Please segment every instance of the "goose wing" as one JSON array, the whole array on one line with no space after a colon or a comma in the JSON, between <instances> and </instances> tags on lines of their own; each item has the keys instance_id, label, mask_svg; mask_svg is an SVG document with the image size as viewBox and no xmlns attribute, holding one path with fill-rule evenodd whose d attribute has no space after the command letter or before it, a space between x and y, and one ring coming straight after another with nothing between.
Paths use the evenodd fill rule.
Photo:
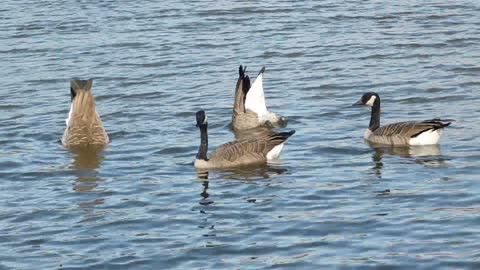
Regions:
<instances>
[{"instance_id":1,"label":"goose wing","mask_svg":"<svg viewBox=\"0 0 480 270\"><path fill-rule=\"evenodd\" d=\"M265 67L262 67L257 77L251 86L246 95L245 104L245 110L250 110L254 112L261 118L269 113L268 112L266 105L263 86L263 74L265 70Z\"/></svg>"},{"instance_id":2,"label":"goose wing","mask_svg":"<svg viewBox=\"0 0 480 270\"><path fill-rule=\"evenodd\" d=\"M405 137L412 138L416 137L422 133L429 130L434 130L441 129L451 124L451 120L431 119L432 120L418 121L414 121L402 122L391 124L381 127L374 131L375 136L383 136L387 137L394 136L400 136Z\"/></svg>"},{"instance_id":3,"label":"goose wing","mask_svg":"<svg viewBox=\"0 0 480 270\"><path fill-rule=\"evenodd\" d=\"M217 148L210 156L211 161L219 162L223 161L230 162L234 162L241 159L248 159L252 161L262 161L266 160L267 153L271 151L274 147L286 141L289 137L295 133L295 131L290 131L288 132L284 132L271 134L267 136L252 139L244 140L236 140L222 145Z\"/></svg>"},{"instance_id":4,"label":"goose wing","mask_svg":"<svg viewBox=\"0 0 480 270\"><path fill-rule=\"evenodd\" d=\"M235 95L233 109L234 117L239 114L243 114L245 110L244 106L245 96L245 92L247 92L243 89L250 86L249 80L248 76L245 75L246 69L246 67L242 67L240 64L239 69L239 77L237 81L235 91Z\"/></svg>"}]
</instances>

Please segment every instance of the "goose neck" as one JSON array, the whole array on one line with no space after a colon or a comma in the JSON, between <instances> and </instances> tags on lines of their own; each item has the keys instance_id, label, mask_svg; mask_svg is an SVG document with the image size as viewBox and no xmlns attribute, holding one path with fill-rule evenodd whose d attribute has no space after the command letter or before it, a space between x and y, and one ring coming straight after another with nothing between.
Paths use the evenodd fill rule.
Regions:
<instances>
[{"instance_id":1,"label":"goose neck","mask_svg":"<svg viewBox=\"0 0 480 270\"><path fill-rule=\"evenodd\" d=\"M200 127L201 143L196 157L197 159L201 159L207 161L208 140L208 138L207 127L206 125Z\"/></svg>"},{"instance_id":2,"label":"goose neck","mask_svg":"<svg viewBox=\"0 0 480 270\"><path fill-rule=\"evenodd\" d=\"M377 98L374 103L372 107L371 113L371 117L370 121L369 128L371 131L374 131L380 127L380 102L379 98Z\"/></svg>"}]
</instances>

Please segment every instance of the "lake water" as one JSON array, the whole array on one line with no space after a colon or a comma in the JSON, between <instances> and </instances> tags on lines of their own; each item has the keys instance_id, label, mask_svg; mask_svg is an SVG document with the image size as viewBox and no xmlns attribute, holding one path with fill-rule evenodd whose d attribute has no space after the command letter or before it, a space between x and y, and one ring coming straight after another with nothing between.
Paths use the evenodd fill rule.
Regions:
<instances>
[{"instance_id":1,"label":"lake water","mask_svg":"<svg viewBox=\"0 0 480 270\"><path fill-rule=\"evenodd\" d=\"M470 1L224 1L19 1L7 0L0 4L1 29L0 138L0 269L429 269L480 269L480 94L480 2ZM199 132L195 125L195 112L203 108L209 116L210 149L234 138L228 127L239 64L247 65L252 77L265 65L264 88L270 110L290 118L286 130L297 130L285 145L280 161L257 169L209 172L208 180L195 172L192 163L199 144ZM361 139L369 120L369 109L350 106L366 91L377 91L382 98L382 123L439 117L457 120L445 131L440 146L410 149L373 149ZM69 79L93 78L97 107L112 142L100 156L77 156L59 145L69 108Z\"/></svg>"}]
</instances>

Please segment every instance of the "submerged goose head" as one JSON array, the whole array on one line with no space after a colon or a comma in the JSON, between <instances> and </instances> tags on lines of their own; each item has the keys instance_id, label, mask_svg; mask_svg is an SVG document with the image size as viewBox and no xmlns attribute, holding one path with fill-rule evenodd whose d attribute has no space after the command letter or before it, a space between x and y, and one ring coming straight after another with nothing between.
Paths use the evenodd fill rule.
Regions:
<instances>
[{"instance_id":1,"label":"submerged goose head","mask_svg":"<svg viewBox=\"0 0 480 270\"><path fill-rule=\"evenodd\" d=\"M363 94L362 98L352 105L355 106L359 106L363 105L367 106L372 107L376 104L379 104L380 102L380 98L378 94L374 92L368 92L364 94Z\"/></svg>"}]
</instances>

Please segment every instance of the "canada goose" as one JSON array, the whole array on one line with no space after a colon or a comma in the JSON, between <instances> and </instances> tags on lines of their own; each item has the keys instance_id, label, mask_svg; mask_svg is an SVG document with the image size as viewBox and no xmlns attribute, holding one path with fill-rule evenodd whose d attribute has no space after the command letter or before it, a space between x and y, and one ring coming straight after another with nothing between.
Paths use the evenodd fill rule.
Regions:
<instances>
[{"instance_id":1,"label":"canada goose","mask_svg":"<svg viewBox=\"0 0 480 270\"><path fill-rule=\"evenodd\" d=\"M261 126L273 127L275 126L282 127L286 126L287 120L285 117L278 117L273 113L268 110L266 106L263 88L263 74L265 70L263 66L252 86L249 77L245 73L247 69L240 66L239 69L239 77L236 86L233 112L232 119L233 128L238 130L255 128Z\"/></svg>"},{"instance_id":2,"label":"canada goose","mask_svg":"<svg viewBox=\"0 0 480 270\"><path fill-rule=\"evenodd\" d=\"M64 146L71 148L85 147L92 148L101 148L109 143L109 138L104 128L99 115L96 110L94 98L91 91L93 81L91 80L71 80L70 84L71 98L71 105L68 117L65 122L67 126L65 130L61 141Z\"/></svg>"},{"instance_id":3,"label":"canada goose","mask_svg":"<svg viewBox=\"0 0 480 270\"><path fill-rule=\"evenodd\" d=\"M406 145L428 145L437 144L442 134L443 128L449 125L451 120L434 119L422 121L412 121L395 123L380 127L380 98L378 94L373 92L369 92L364 94L360 100L352 105L364 105L372 107L370 124L364 135L365 140L373 143L399 146Z\"/></svg>"},{"instance_id":4,"label":"canada goose","mask_svg":"<svg viewBox=\"0 0 480 270\"><path fill-rule=\"evenodd\" d=\"M277 133L267 136L254 138L246 140L236 140L222 145L212 152L209 158L207 158L208 142L207 128L208 126L207 117L204 111L197 111L196 116L197 126L200 130L201 142L194 164L195 168L201 169L224 168L228 168L247 165L264 164L273 159L278 158L285 142L289 137L295 133L294 130L287 132Z\"/></svg>"}]
</instances>

